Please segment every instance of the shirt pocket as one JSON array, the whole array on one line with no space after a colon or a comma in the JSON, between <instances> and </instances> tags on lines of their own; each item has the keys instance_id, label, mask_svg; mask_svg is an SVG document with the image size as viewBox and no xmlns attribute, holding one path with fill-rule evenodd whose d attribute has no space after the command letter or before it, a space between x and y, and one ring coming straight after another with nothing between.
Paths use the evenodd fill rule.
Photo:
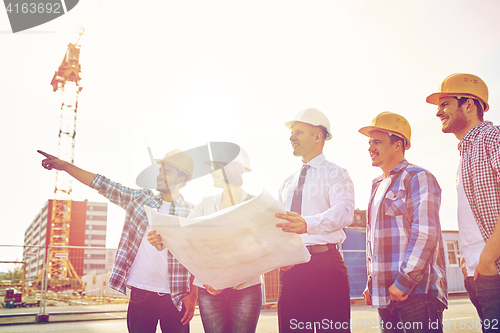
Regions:
<instances>
[{"instance_id":1,"label":"shirt pocket","mask_svg":"<svg viewBox=\"0 0 500 333\"><path fill-rule=\"evenodd\" d=\"M405 214L406 194L404 190L397 190L395 191L387 191L386 196L384 202L385 211L385 215L392 216L401 216Z\"/></svg>"}]
</instances>

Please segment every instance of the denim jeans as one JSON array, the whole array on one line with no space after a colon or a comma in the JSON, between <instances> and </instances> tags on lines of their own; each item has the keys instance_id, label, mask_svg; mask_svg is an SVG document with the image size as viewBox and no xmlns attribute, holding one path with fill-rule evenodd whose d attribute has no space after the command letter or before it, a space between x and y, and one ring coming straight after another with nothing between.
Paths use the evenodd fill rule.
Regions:
<instances>
[{"instance_id":1,"label":"denim jeans","mask_svg":"<svg viewBox=\"0 0 500 333\"><path fill-rule=\"evenodd\" d=\"M139 289L132 287L131 294L127 314L127 323L128 331L133 333L140 332L156 332L157 326L159 320L162 332L189 333L189 325L182 325L181 320L185 312L184 305L181 312L173 304L170 294L164 294L161 296L157 293Z\"/></svg>"},{"instance_id":2,"label":"denim jeans","mask_svg":"<svg viewBox=\"0 0 500 333\"><path fill-rule=\"evenodd\" d=\"M483 317L482 312L482 308L477 297L477 294L473 278L471 275L464 280L465 289L468 291L469 297L476 309L479 317L482 322ZM482 331L485 332L484 327L482 327Z\"/></svg>"},{"instance_id":3,"label":"denim jeans","mask_svg":"<svg viewBox=\"0 0 500 333\"><path fill-rule=\"evenodd\" d=\"M210 294L203 288L199 288L199 305L200 313L204 329L206 333L246 333L255 332L262 305L262 294L261 285L259 284L239 290L229 288L225 289L218 295L214 296Z\"/></svg>"},{"instance_id":4,"label":"denim jeans","mask_svg":"<svg viewBox=\"0 0 500 333\"><path fill-rule=\"evenodd\" d=\"M392 300L388 308L379 308L380 324L380 331L383 333L402 332L406 333L429 332L443 332L443 315L444 305L436 298L430 295L422 294L411 295L404 301L398 302Z\"/></svg>"},{"instance_id":5,"label":"denim jeans","mask_svg":"<svg viewBox=\"0 0 500 333\"><path fill-rule=\"evenodd\" d=\"M500 332L500 275L488 276L479 275L477 280L473 282L476 291L476 295L482 310L482 324L484 332Z\"/></svg>"}]
</instances>

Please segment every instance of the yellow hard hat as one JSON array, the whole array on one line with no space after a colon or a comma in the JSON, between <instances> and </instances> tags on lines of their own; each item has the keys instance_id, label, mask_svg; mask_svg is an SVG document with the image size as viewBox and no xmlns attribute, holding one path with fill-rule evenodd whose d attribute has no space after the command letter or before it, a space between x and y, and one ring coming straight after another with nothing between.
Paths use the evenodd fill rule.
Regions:
<instances>
[{"instance_id":1,"label":"yellow hard hat","mask_svg":"<svg viewBox=\"0 0 500 333\"><path fill-rule=\"evenodd\" d=\"M291 130L295 122L301 122L309 124L315 126L321 126L325 128L327 132L327 136L326 136L325 140L330 140L332 137L330 129L330 123L328 119L324 113L319 110L315 108L309 108L299 112L292 121L288 121L285 125Z\"/></svg>"},{"instance_id":2,"label":"yellow hard hat","mask_svg":"<svg viewBox=\"0 0 500 333\"><path fill-rule=\"evenodd\" d=\"M411 145L410 141L411 139L411 128L409 123L403 116L390 112L382 112L373 119L370 126L363 127L358 131L366 136L370 136L370 132L375 130L377 131L381 131L401 137L406 141L405 150L409 149Z\"/></svg>"},{"instance_id":3,"label":"yellow hard hat","mask_svg":"<svg viewBox=\"0 0 500 333\"><path fill-rule=\"evenodd\" d=\"M192 177L194 167L194 163L192 158L190 155L179 149L176 149L169 152L165 155L163 159L154 159L158 164L167 163L173 166L183 172L187 174L188 178L186 181L190 181Z\"/></svg>"},{"instance_id":4,"label":"yellow hard hat","mask_svg":"<svg viewBox=\"0 0 500 333\"><path fill-rule=\"evenodd\" d=\"M462 97L477 99L483 104L484 112L488 111L489 107L488 100L488 88L482 79L477 76L470 74L466 74L456 73L458 74L453 74L444 79L439 88L439 91L428 96L426 100L428 103L437 105L440 98L445 96Z\"/></svg>"}]
</instances>

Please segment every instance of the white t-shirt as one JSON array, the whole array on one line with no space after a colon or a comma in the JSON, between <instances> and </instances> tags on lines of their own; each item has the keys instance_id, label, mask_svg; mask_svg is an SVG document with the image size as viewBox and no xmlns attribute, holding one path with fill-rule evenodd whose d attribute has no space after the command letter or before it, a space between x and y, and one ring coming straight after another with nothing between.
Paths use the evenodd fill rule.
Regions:
<instances>
[{"instance_id":1,"label":"white t-shirt","mask_svg":"<svg viewBox=\"0 0 500 333\"><path fill-rule=\"evenodd\" d=\"M457 210L458 217L459 235L462 247L462 253L465 259L468 276L474 276L474 272L479 260L480 255L485 245L485 243L474 217L463 187L462 172L461 167L462 161L460 161L457 177L458 207L458 212Z\"/></svg>"},{"instance_id":2,"label":"white t-shirt","mask_svg":"<svg viewBox=\"0 0 500 333\"><path fill-rule=\"evenodd\" d=\"M156 292L170 294L170 284L168 268L168 251L157 251L147 240L147 233L151 230L149 223L149 221L135 259L131 267L127 281L128 285L141 289ZM158 210L160 213L169 214L171 202L163 201L162 205Z\"/></svg>"},{"instance_id":3,"label":"white t-shirt","mask_svg":"<svg viewBox=\"0 0 500 333\"><path fill-rule=\"evenodd\" d=\"M370 219L371 230L370 237L370 242L372 254L374 253L374 242L375 228L377 220L378 212L381 202L385 194L387 189L391 182L391 177L385 177L381 182L377 189L372 202L371 212Z\"/></svg>"}]
</instances>

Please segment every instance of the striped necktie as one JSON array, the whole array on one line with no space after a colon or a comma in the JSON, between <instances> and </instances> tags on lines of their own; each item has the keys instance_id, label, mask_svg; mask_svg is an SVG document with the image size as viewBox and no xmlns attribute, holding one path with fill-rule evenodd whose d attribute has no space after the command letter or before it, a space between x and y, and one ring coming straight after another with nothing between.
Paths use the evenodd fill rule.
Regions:
<instances>
[{"instance_id":1,"label":"striped necktie","mask_svg":"<svg viewBox=\"0 0 500 333\"><path fill-rule=\"evenodd\" d=\"M305 164L303 167L299 177L299 180L296 188L294 191L294 193L291 205L291 211L296 213L301 214L302 198L302 193L305 180L307 171L310 167L309 165Z\"/></svg>"}]
</instances>

